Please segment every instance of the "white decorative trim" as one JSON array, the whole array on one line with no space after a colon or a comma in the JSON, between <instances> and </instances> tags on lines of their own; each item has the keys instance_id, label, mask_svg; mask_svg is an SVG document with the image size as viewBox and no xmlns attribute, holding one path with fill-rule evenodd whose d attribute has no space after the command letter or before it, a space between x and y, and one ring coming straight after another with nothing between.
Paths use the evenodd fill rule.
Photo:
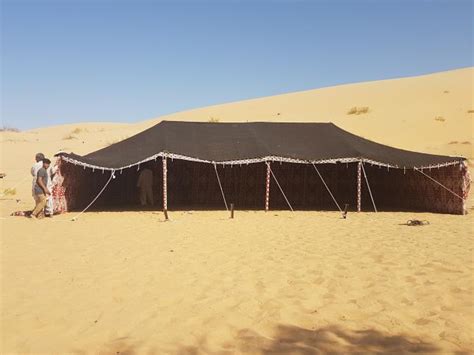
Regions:
<instances>
[{"instance_id":1,"label":"white decorative trim","mask_svg":"<svg viewBox=\"0 0 474 355\"><path fill-rule=\"evenodd\" d=\"M362 195L361 193L362 189L361 180L361 174L362 176L361 169L362 163L360 160L357 165L357 212L361 212L361 199Z\"/></svg>"},{"instance_id":2,"label":"white decorative trim","mask_svg":"<svg viewBox=\"0 0 474 355\"><path fill-rule=\"evenodd\" d=\"M114 170L120 170L136 166L152 160L155 160L160 157L169 157L167 158L196 162L223 165L229 165L250 164L268 162L272 162L306 164L325 164L348 163L355 163L360 161L381 167L394 168L405 168L399 166L359 157L341 158L333 158L317 160L305 160L294 158L275 156L268 156L257 158L249 158L237 160L221 161L213 161L177 154L165 152L161 152L152 156L132 164L115 168L111 168L90 164L62 155L61 158L66 162L93 169L98 169L111 171ZM462 160L457 159L457 160L448 162L441 164L435 164L423 166L417 166L413 168L426 169L444 167L462 163Z\"/></svg>"},{"instance_id":3,"label":"white decorative trim","mask_svg":"<svg viewBox=\"0 0 474 355\"><path fill-rule=\"evenodd\" d=\"M165 212L168 208L168 204L167 187L167 157L165 156L162 157L162 161L163 185L163 208Z\"/></svg>"},{"instance_id":4,"label":"white decorative trim","mask_svg":"<svg viewBox=\"0 0 474 355\"><path fill-rule=\"evenodd\" d=\"M266 162L266 183L265 202L265 212L268 212L269 210L270 192L270 180L271 176L270 167L270 162Z\"/></svg>"}]
</instances>

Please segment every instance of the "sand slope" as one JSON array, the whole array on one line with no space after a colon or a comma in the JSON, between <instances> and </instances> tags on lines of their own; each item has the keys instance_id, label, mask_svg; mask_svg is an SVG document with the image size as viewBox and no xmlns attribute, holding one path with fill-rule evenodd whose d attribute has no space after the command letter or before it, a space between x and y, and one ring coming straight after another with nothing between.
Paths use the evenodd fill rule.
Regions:
<instances>
[{"instance_id":1,"label":"sand slope","mask_svg":"<svg viewBox=\"0 0 474 355\"><path fill-rule=\"evenodd\" d=\"M340 220L337 213L315 212L237 212L236 219L231 221L225 212L171 212L171 222L164 223L161 213L140 212L88 213L74 223L69 215L39 222L8 216L11 211L32 208L29 170L35 153L41 151L50 156L60 149L84 154L130 136L162 119L238 121L333 121L341 127L370 139L407 149L472 157L473 87L474 68L469 68L418 77L340 86L209 107L175 114L135 124L85 123L37 129L21 133L0 132L0 171L8 174L0 183L0 190L16 187L15 195L0 196L1 353L148 354L272 353L365 352L399 352L408 351L448 353L473 350L474 296L473 249L474 217L408 213L350 214L347 220ZM416 228L399 225L412 218L428 219L431 226ZM347 114L352 107L368 107L368 113Z\"/></svg>"},{"instance_id":2,"label":"sand slope","mask_svg":"<svg viewBox=\"0 0 474 355\"><path fill-rule=\"evenodd\" d=\"M203 108L160 117L159 119L174 120L207 121L214 118L222 122L235 121L267 121L284 122L288 121L315 122L326 122L330 121L351 132L379 142L397 147L439 154L458 155L473 157L474 83L474 68L467 68L417 77L344 85L269 97ZM358 114L348 114L352 107L361 108L368 107L368 113Z\"/></svg>"}]
</instances>

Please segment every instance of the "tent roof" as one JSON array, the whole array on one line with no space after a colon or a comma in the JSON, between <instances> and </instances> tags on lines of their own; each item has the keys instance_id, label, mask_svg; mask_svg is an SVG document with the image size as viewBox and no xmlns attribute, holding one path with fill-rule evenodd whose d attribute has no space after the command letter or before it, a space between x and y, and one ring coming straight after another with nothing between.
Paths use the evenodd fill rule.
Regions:
<instances>
[{"instance_id":1,"label":"tent roof","mask_svg":"<svg viewBox=\"0 0 474 355\"><path fill-rule=\"evenodd\" d=\"M460 163L465 158L420 153L399 149L376 143L345 131L331 123L273 123L265 122L243 123L213 123L162 121L154 126L125 140L83 156L73 154L63 154L63 158L69 162L93 168L115 170L130 167L163 156L179 159L211 163L226 164L252 163L268 161L283 161L301 163L325 163L366 161L375 164L397 168L419 168Z\"/></svg>"}]
</instances>

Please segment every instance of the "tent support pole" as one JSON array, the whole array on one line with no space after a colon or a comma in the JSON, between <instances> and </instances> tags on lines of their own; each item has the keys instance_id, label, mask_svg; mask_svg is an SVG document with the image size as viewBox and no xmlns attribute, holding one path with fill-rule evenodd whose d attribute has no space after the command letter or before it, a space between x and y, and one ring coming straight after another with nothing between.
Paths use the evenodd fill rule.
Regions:
<instances>
[{"instance_id":1,"label":"tent support pole","mask_svg":"<svg viewBox=\"0 0 474 355\"><path fill-rule=\"evenodd\" d=\"M218 182L219 186L222 196L225 206L226 210L229 211L229 209L226 200L225 196L221 182L217 169L216 163L214 162L213 164L216 175Z\"/></svg>"},{"instance_id":2,"label":"tent support pole","mask_svg":"<svg viewBox=\"0 0 474 355\"><path fill-rule=\"evenodd\" d=\"M378 211L376 207L372 192L369 184L365 169L363 164L360 166L362 167L362 171L364 175L364 176L367 186L369 193L369 195L371 199L374 209L374 210L377 214Z\"/></svg>"},{"instance_id":3,"label":"tent support pole","mask_svg":"<svg viewBox=\"0 0 474 355\"><path fill-rule=\"evenodd\" d=\"M266 168L267 166L266 173L266 184L265 203L265 212L268 212L269 210L270 192L270 185L271 177L270 166L270 162L266 162Z\"/></svg>"},{"instance_id":4,"label":"tent support pole","mask_svg":"<svg viewBox=\"0 0 474 355\"><path fill-rule=\"evenodd\" d=\"M277 185L285 200L291 211L292 212L294 212L294 210L287 197L277 179L270 166L270 164L268 164L269 169L271 174Z\"/></svg>"},{"instance_id":5,"label":"tent support pole","mask_svg":"<svg viewBox=\"0 0 474 355\"><path fill-rule=\"evenodd\" d=\"M357 212L361 212L361 177L362 163L363 162L359 161L357 167Z\"/></svg>"},{"instance_id":6,"label":"tent support pole","mask_svg":"<svg viewBox=\"0 0 474 355\"><path fill-rule=\"evenodd\" d=\"M164 157L162 157L163 169L163 210L165 218L165 220L168 220L167 197L167 159L164 155Z\"/></svg>"},{"instance_id":7,"label":"tent support pole","mask_svg":"<svg viewBox=\"0 0 474 355\"><path fill-rule=\"evenodd\" d=\"M345 216L347 213L347 211L343 211L340 207L337 201L332 193L329 188L322 176L318 169L314 163L312 163L313 166L315 170L319 176L322 182L326 188L329 194L333 200L337 207L341 213L343 218L345 218Z\"/></svg>"}]
</instances>

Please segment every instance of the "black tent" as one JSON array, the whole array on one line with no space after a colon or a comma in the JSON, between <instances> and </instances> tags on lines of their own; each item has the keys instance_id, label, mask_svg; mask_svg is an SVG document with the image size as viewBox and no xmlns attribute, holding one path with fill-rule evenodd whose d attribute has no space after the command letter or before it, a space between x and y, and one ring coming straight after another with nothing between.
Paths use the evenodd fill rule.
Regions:
<instances>
[{"instance_id":1,"label":"black tent","mask_svg":"<svg viewBox=\"0 0 474 355\"><path fill-rule=\"evenodd\" d=\"M156 183L156 191L163 208L167 209L167 194L172 208L219 208L232 201L240 208L267 208L330 209L346 203L353 209L406 210L463 213L469 178L464 158L419 153L399 149L376 143L345 131L331 123L213 123L164 121L138 134L88 155L62 154L62 168L69 190L68 197L72 207L81 208L105 181L111 185L99 199L98 206L122 206L132 203L137 170L146 163L152 166L162 183ZM82 189L83 201L73 192ZM276 187L269 190L270 181L275 180ZM165 163L171 159L173 164Z\"/></svg>"}]
</instances>

